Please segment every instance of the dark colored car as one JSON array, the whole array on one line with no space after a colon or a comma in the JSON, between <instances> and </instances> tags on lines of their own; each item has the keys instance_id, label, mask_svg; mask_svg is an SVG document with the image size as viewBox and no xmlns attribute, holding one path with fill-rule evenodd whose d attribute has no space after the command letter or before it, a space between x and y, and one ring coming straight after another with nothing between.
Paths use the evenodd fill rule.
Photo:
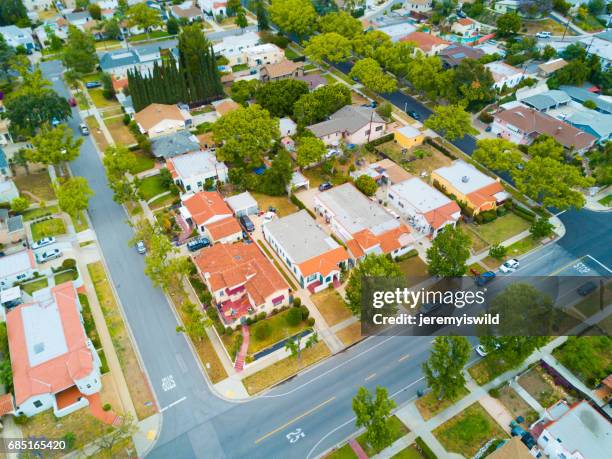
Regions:
<instances>
[{"instance_id":1,"label":"dark colored car","mask_svg":"<svg viewBox=\"0 0 612 459\"><path fill-rule=\"evenodd\" d=\"M255 227L253 223L248 216L244 215L239 218L240 223L245 230L250 233L254 231Z\"/></svg>"},{"instance_id":2,"label":"dark colored car","mask_svg":"<svg viewBox=\"0 0 612 459\"><path fill-rule=\"evenodd\" d=\"M77 106L77 102L75 98L73 97L72 97L68 99L68 102L71 107L73 107Z\"/></svg>"},{"instance_id":3,"label":"dark colored car","mask_svg":"<svg viewBox=\"0 0 612 459\"><path fill-rule=\"evenodd\" d=\"M420 116L416 111L412 110L407 112L409 116L416 120L420 120Z\"/></svg>"},{"instance_id":4,"label":"dark colored car","mask_svg":"<svg viewBox=\"0 0 612 459\"><path fill-rule=\"evenodd\" d=\"M597 289L597 285L594 282L590 281L582 285L577 289L577 293L582 296L587 296L591 293L595 291Z\"/></svg>"},{"instance_id":5,"label":"dark colored car","mask_svg":"<svg viewBox=\"0 0 612 459\"><path fill-rule=\"evenodd\" d=\"M330 189L334 186L329 182L325 182L319 185L319 191L325 191Z\"/></svg>"},{"instance_id":6,"label":"dark colored car","mask_svg":"<svg viewBox=\"0 0 612 459\"><path fill-rule=\"evenodd\" d=\"M493 271L487 271L476 277L475 281L477 286L481 287L487 284L495 279L496 275Z\"/></svg>"},{"instance_id":7,"label":"dark colored car","mask_svg":"<svg viewBox=\"0 0 612 459\"><path fill-rule=\"evenodd\" d=\"M192 252L196 251L202 248L207 247L211 245L209 240L206 238L199 238L191 241L187 243L187 249Z\"/></svg>"},{"instance_id":8,"label":"dark colored car","mask_svg":"<svg viewBox=\"0 0 612 459\"><path fill-rule=\"evenodd\" d=\"M101 87L103 85L98 81L92 81L86 83L86 88L90 89L95 88Z\"/></svg>"},{"instance_id":9,"label":"dark colored car","mask_svg":"<svg viewBox=\"0 0 612 459\"><path fill-rule=\"evenodd\" d=\"M441 304L437 303L424 303L420 306L419 311L420 314L426 314L424 315L430 314L442 306Z\"/></svg>"}]
</instances>

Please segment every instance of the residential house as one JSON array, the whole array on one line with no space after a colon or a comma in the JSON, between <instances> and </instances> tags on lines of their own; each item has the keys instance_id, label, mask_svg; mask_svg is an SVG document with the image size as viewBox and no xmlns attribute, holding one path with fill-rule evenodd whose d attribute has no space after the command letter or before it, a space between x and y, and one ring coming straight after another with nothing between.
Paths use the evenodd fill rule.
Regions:
<instances>
[{"instance_id":1,"label":"residential house","mask_svg":"<svg viewBox=\"0 0 612 459\"><path fill-rule=\"evenodd\" d=\"M328 120L306 127L327 145L339 145L342 140L348 144L362 145L376 139L380 138L386 134L386 122L371 107L355 106L351 105L342 108L330 116Z\"/></svg>"},{"instance_id":2,"label":"residential house","mask_svg":"<svg viewBox=\"0 0 612 459\"><path fill-rule=\"evenodd\" d=\"M589 100L595 103L596 111L606 114L612 114L612 99L609 97L599 95L581 87L563 85L560 86L560 90L564 91L572 100L582 104L586 101Z\"/></svg>"},{"instance_id":3,"label":"residential house","mask_svg":"<svg viewBox=\"0 0 612 459\"><path fill-rule=\"evenodd\" d=\"M605 72L607 70L612 66L612 42L607 34L603 33L596 36L585 36L578 40L587 50L587 55L594 55L598 56L600 60L601 70Z\"/></svg>"},{"instance_id":4,"label":"residential house","mask_svg":"<svg viewBox=\"0 0 612 459\"><path fill-rule=\"evenodd\" d=\"M530 452L529 448L523 443L520 436L514 436L497 447L492 453L487 456L487 459L532 459L535 457Z\"/></svg>"},{"instance_id":5,"label":"residential house","mask_svg":"<svg viewBox=\"0 0 612 459\"><path fill-rule=\"evenodd\" d=\"M388 191L388 203L407 219L411 226L421 232L434 237L446 226L455 226L461 215L461 210L458 204L433 187L418 178L414 177L391 186Z\"/></svg>"},{"instance_id":6,"label":"residential house","mask_svg":"<svg viewBox=\"0 0 612 459\"><path fill-rule=\"evenodd\" d=\"M435 35L428 33L418 31L410 34L401 39L400 41L407 42L413 42L416 46L416 50L428 56L438 55L444 49L449 46L450 42L446 41Z\"/></svg>"},{"instance_id":7,"label":"residential house","mask_svg":"<svg viewBox=\"0 0 612 459\"><path fill-rule=\"evenodd\" d=\"M257 45L249 48L244 51L244 58L245 62L249 68L258 68L261 66L271 64L277 64L284 60L285 58L284 50L271 43L264 43L266 44Z\"/></svg>"},{"instance_id":8,"label":"residential house","mask_svg":"<svg viewBox=\"0 0 612 459\"><path fill-rule=\"evenodd\" d=\"M247 215L257 215L259 212L259 207L258 203L252 195L246 190L245 192L225 198L226 203L230 208L235 216L239 217Z\"/></svg>"},{"instance_id":9,"label":"residential house","mask_svg":"<svg viewBox=\"0 0 612 459\"><path fill-rule=\"evenodd\" d=\"M410 125L406 125L394 131L394 140L400 145L405 148L409 149L422 144L425 138L424 134L418 129Z\"/></svg>"},{"instance_id":10,"label":"residential house","mask_svg":"<svg viewBox=\"0 0 612 459\"><path fill-rule=\"evenodd\" d=\"M292 136L296 134L297 129L297 125L292 119L287 117L284 117L279 119L279 125L280 133L281 137L288 136Z\"/></svg>"},{"instance_id":11,"label":"residential house","mask_svg":"<svg viewBox=\"0 0 612 459\"><path fill-rule=\"evenodd\" d=\"M7 157L2 146L4 138L0 137L0 180L6 180L12 178L12 172L8 162Z\"/></svg>"},{"instance_id":12,"label":"residential house","mask_svg":"<svg viewBox=\"0 0 612 459\"><path fill-rule=\"evenodd\" d=\"M469 46L452 43L438 54L445 68L453 68L459 65L460 62L467 58L477 60L486 54L483 50Z\"/></svg>"},{"instance_id":13,"label":"residential house","mask_svg":"<svg viewBox=\"0 0 612 459\"><path fill-rule=\"evenodd\" d=\"M490 70L494 80L493 86L500 91L504 88L512 88L519 84L524 78L524 72L521 70L500 61L486 63L484 67Z\"/></svg>"},{"instance_id":14,"label":"residential house","mask_svg":"<svg viewBox=\"0 0 612 459\"><path fill-rule=\"evenodd\" d=\"M14 48L22 47L26 49L26 51L34 51L36 47L32 34L31 28L21 28L14 25L8 25L6 26L0 27L0 35L2 35L8 45Z\"/></svg>"},{"instance_id":15,"label":"residential house","mask_svg":"<svg viewBox=\"0 0 612 459\"><path fill-rule=\"evenodd\" d=\"M242 238L242 229L237 221L234 217L231 210L218 192L203 191L193 194L184 195L181 197L182 205L179 209L180 214L191 226L195 226L199 234L208 237L211 242L228 243L236 242Z\"/></svg>"},{"instance_id":16,"label":"residential house","mask_svg":"<svg viewBox=\"0 0 612 459\"><path fill-rule=\"evenodd\" d=\"M199 151L188 153L170 158L166 161L166 165L172 176L176 184L183 187L187 193L199 191L205 191L205 185L210 181L210 186L220 182L225 183L228 179L228 168L223 162L219 162L213 152L209 151Z\"/></svg>"},{"instance_id":17,"label":"residential house","mask_svg":"<svg viewBox=\"0 0 612 459\"><path fill-rule=\"evenodd\" d=\"M241 107L238 103L229 98L224 99L212 102L212 106L213 106L218 117L221 117L227 113L235 110Z\"/></svg>"},{"instance_id":18,"label":"residential house","mask_svg":"<svg viewBox=\"0 0 612 459\"><path fill-rule=\"evenodd\" d=\"M143 74L147 74L152 71L155 63L161 64L162 54L172 53L178 60L178 51L176 47L176 41L172 40L168 40L144 45L130 47L129 49L122 49L105 52L100 55L100 66L101 70L114 76L119 79L126 78L128 70L139 71Z\"/></svg>"},{"instance_id":19,"label":"residential house","mask_svg":"<svg viewBox=\"0 0 612 459\"><path fill-rule=\"evenodd\" d=\"M568 64L564 59L560 58L556 58L548 61L537 66L537 75L541 78L547 78L551 76L555 72L560 69L564 67Z\"/></svg>"},{"instance_id":20,"label":"residential house","mask_svg":"<svg viewBox=\"0 0 612 459\"><path fill-rule=\"evenodd\" d=\"M541 112L545 112L566 106L572 100L564 91L558 90L549 90L520 99L520 102Z\"/></svg>"},{"instance_id":21,"label":"residential house","mask_svg":"<svg viewBox=\"0 0 612 459\"><path fill-rule=\"evenodd\" d=\"M430 12L433 8L433 0L407 0L404 3L404 8L409 11L414 11L420 13Z\"/></svg>"},{"instance_id":22,"label":"residential house","mask_svg":"<svg viewBox=\"0 0 612 459\"><path fill-rule=\"evenodd\" d=\"M518 11L520 4L520 0L497 0L494 5L494 10L498 13L503 14Z\"/></svg>"},{"instance_id":23,"label":"residential house","mask_svg":"<svg viewBox=\"0 0 612 459\"><path fill-rule=\"evenodd\" d=\"M403 23L390 25L378 28L377 30L386 34L390 37L392 42L397 42L408 35L409 35L417 30L413 24L409 22L405 22Z\"/></svg>"},{"instance_id":24,"label":"residential house","mask_svg":"<svg viewBox=\"0 0 612 459\"><path fill-rule=\"evenodd\" d=\"M494 120L491 126L492 132L502 138L521 144L531 144L539 135L546 134L554 138L567 149L572 149L578 153L586 151L591 148L597 139L593 136L566 123L521 104L517 103L513 108L498 111L494 115Z\"/></svg>"},{"instance_id":25,"label":"residential house","mask_svg":"<svg viewBox=\"0 0 612 459\"><path fill-rule=\"evenodd\" d=\"M597 143L602 144L612 139L612 114L606 114L593 110L582 107L565 117L565 122L593 136L597 139Z\"/></svg>"},{"instance_id":26,"label":"residential house","mask_svg":"<svg viewBox=\"0 0 612 459\"><path fill-rule=\"evenodd\" d=\"M328 84L328 81L324 77L319 74L315 74L311 73L312 74L306 74L296 77L295 79L306 82L308 85L309 91L313 91L319 88Z\"/></svg>"},{"instance_id":27,"label":"residential house","mask_svg":"<svg viewBox=\"0 0 612 459\"><path fill-rule=\"evenodd\" d=\"M26 239L26 232L23 223L22 215L10 216L8 209L0 208L0 243L3 246L8 246L22 241Z\"/></svg>"},{"instance_id":28,"label":"residential house","mask_svg":"<svg viewBox=\"0 0 612 459\"><path fill-rule=\"evenodd\" d=\"M197 137L186 130L183 130L178 132L157 137L151 139L151 145L152 153L155 157L167 159L189 153L200 151L200 144Z\"/></svg>"},{"instance_id":29,"label":"residential house","mask_svg":"<svg viewBox=\"0 0 612 459\"><path fill-rule=\"evenodd\" d=\"M324 232L306 210L302 210L264 224L262 228L264 237L270 246L297 279L301 287L307 288L312 292L320 291L332 285L337 288L340 284L340 272L347 267L349 257L345 249L330 236Z\"/></svg>"},{"instance_id":30,"label":"residential house","mask_svg":"<svg viewBox=\"0 0 612 459\"><path fill-rule=\"evenodd\" d=\"M288 304L289 296L289 285L262 252L258 245L241 242L236 244L218 244L204 249L194 258L199 274L211 293L225 325L231 326L237 323L244 317L252 316L262 312L268 313L273 309Z\"/></svg>"},{"instance_id":31,"label":"residential house","mask_svg":"<svg viewBox=\"0 0 612 459\"><path fill-rule=\"evenodd\" d=\"M298 171L293 171L291 178L289 182L286 187L288 194L290 195L300 189L304 189L309 190L310 182L308 178Z\"/></svg>"},{"instance_id":32,"label":"residential house","mask_svg":"<svg viewBox=\"0 0 612 459\"><path fill-rule=\"evenodd\" d=\"M494 210L500 205L507 200L510 196L504 189L500 182L481 172L475 167L461 160L456 160L452 165L440 168L433 171L431 176L433 185L440 189L449 196L452 195L460 202L464 202L474 215L484 211Z\"/></svg>"},{"instance_id":33,"label":"residential house","mask_svg":"<svg viewBox=\"0 0 612 459\"><path fill-rule=\"evenodd\" d=\"M28 249L0 257L0 290L11 287L16 282L20 282L31 279L36 271L36 262L35 257L32 251Z\"/></svg>"},{"instance_id":34,"label":"residential house","mask_svg":"<svg viewBox=\"0 0 612 459\"><path fill-rule=\"evenodd\" d=\"M59 17L53 20L43 21L41 25L37 27L33 30L34 34L43 48L47 47L50 43L50 35L53 34L63 40L67 40L68 22L63 17Z\"/></svg>"},{"instance_id":35,"label":"residential house","mask_svg":"<svg viewBox=\"0 0 612 459\"><path fill-rule=\"evenodd\" d=\"M62 417L90 404L87 397L99 392L102 386L100 370L101 362L91 341L86 335L81 314L82 308L75 288L71 281L36 292L34 302L18 305L7 312L6 317L8 340L12 368L15 403L15 414L29 417L52 408L55 417Z\"/></svg>"},{"instance_id":36,"label":"residential house","mask_svg":"<svg viewBox=\"0 0 612 459\"><path fill-rule=\"evenodd\" d=\"M225 16L227 12L227 0L199 0L199 4L201 7L203 12L210 16Z\"/></svg>"},{"instance_id":37,"label":"residential house","mask_svg":"<svg viewBox=\"0 0 612 459\"><path fill-rule=\"evenodd\" d=\"M15 198L19 197L19 191L12 179L5 177L0 177L0 203L8 203L12 202Z\"/></svg>"},{"instance_id":38,"label":"residential house","mask_svg":"<svg viewBox=\"0 0 612 459\"><path fill-rule=\"evenodd\" d=\"M367 175L374 179L379 186L396 184L412 178L412 175L402 167L388 158L387 158L371 164L366 168L350 173L351 177L356 180L360 175Z\"/></svg>"},{"instance_id":39,"label":"residential house","mask_svg":"<svg viewBox=\"0 0 612 459\"><path fill-rule=\"evenodd\" d=\"M472 19L468 18L460 18L455 22L454 22L451 28L452 32L461 37L472 37L478 35L479 30L477 25Z\"/></svg>"},{"instance_id":40,"label":"residential house","mask_svg":"<svg viewBox=\"0 0 612 459\"><path fill-rule=\"evenodd\" d=\"M204 18L202 10L198 7L196 2L186 1L180 4L172 6L170 12L171 16L178 20L186 20L189 22L200 21Z\"/></svg>"},{"instance_id":41,"label":"residential house","mask_svg":"<svg viewBox=\"0 0 612 459\"><path fill-rule=\"evenodd\" d=\"M367 197L362 193L351 183L347 183L318 194L314 198L314 211L328 222L335 235L346 243L353 260L357 261L369 254L387 254L394 258L403 255L413 248L414 241L407 226L386 210L374 200Z\"/></svg>"},{"instance_id":42,"label":"residential house","mask_svg":"<svg viewBox=\"0 0 612 459\"><path fill-rule=\"evenodd\" d=\"M259 35L255 32L248 32L240 35L231 35L224 37L220 42L213 44L213 50L216 56L223 56L227 58L229 66L233 66L246 63L246 56L245 54L248 49L256 47L260 41Z\"/></svg>"},{"instance_id":43,"label":"residential house","mask_svg":"<svg viewBox=\"0 0 612 459\"><path fill-rule=\"evenodd\" d=\"M588 401L583 400L571 406L562 400L553 407L557 415L552 420L543 422L541 433L537 437L537 443L543 451L544 455L551 459L586 459L607 457L612 449L612 426L609 420L602 413L591 406Z\"/></svg>"},{"instance_id":44,"label":"residential house","mask_svg":"<svg viewBox=\"0 0 612 459\"><path fill-rule=\"evenodd\" d=\"M62 14L69 24L80 28L86 23L92 19L91 15L87 9L82 11L62 12Z\"/></svg>"},{"instance_id":45,"label":"residential house","mask_svg":"<svg viewBox=\"0 0 612 459\"><path fill-rule=\"evenodd\" d=\"M295 62L288 60L284 60L275 64L270 64L264 65L260 71L260 77L263 82L273 81L277 81L290 78L296 78L304 75L304 70L303 72L304 62Z\"/></svg>"},{"instance_id":46,"label":"residential house","mask_svg":"<svg viewBox=\"0 0 612 459\"><path fill-rule=\"evenodd\" d=\"M192 123L192 118L189 112L180 108L177 104L170 105L154 103L134 114L134 119L138 125L141 132L152 138L180 131L189 128Z\"/></svg>"}]
</instances>

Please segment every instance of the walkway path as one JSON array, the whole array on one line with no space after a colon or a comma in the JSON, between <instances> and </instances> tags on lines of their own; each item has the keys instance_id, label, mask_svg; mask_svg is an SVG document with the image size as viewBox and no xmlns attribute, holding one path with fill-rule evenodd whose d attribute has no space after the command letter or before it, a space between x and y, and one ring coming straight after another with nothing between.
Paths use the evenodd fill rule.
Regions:
<instances>
[{"instance_id":1,"label":"walkway path","mask_svg":"<svg viewBox=\"0 0 612 459\"><path fill-rule=\"evenodd\" d=\"M595 211L612 211L612 206L610 205L606 206L602 204L598 201L612 194L612 186L609 186L597 192L594 196L586 196L586 201L585 208Z\"/></svg>"},{"instance_id":2,"label":"walkway path","mask_svg":"<svg viewBox=\"0 0 612 459\"><path fill-rule=\"evenodd\" d=\"M368 459L368 455L365 452L361 446L355 439L350 439L349 444L354 453L357 455L358 459Z\"/></svg>"},{"instance_id":3,"label":"walkway path","mask_svg":"<svg viewBox=\"0 0 612 459\"><path fill-rule=\"evenodd\" d=\"M247 355L250 337L249 329L247 325L242 325L241 330L242 335L243 339L238 355L237 355L234 367L238 373L243 371L246 356Z\"/></svg>"}]
</instances>

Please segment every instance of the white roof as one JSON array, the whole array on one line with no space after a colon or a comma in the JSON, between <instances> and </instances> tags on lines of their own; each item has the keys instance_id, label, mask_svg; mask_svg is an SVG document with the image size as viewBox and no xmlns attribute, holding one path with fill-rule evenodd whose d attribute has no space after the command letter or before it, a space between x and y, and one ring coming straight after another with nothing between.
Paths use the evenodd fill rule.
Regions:
<instances>
[{"instance_id":1,"label":"white roof","mask_svg":"<svg viewBox=\"0 0 612 459\"><path fill-rule=\"evenodd\" d=\"M307 178L302 174L298 171L294 171L291 178L290 183L290 187L294 187L293 186L297 187L305 185L309 185L309 179Z\"/></svg>"},{"instance_id":2,"label":"white roof","mask_svg":"<svg viewBox=\"0 0 612 459\"><path fill-rule=\"evenodd\" d=\"M608 61L612 61L612 42L596 37L586 37L579 40L588 48L588 53L597 55L602 58Z\"/></svg>"},{"instance_id":3,"label":"white roof","mask_svg":"<svg viewBox=\"0 0 612 459\"><path fill-rule=\"evenodd\" d=\"M259 35L255 32L250 32L239 35L230 35L225 37L219 42L213 45L213 49L215 53L220 53L236 47L242 50L245 46L247 47L256 45L259 41Z\"/></svg>"},{"instance_id":4,"label":"white roof","mask_svg":"<svg viewBox=\"0 0 612 459\"><path fill-rule=\"evenodd\" d=\"M184 178L210 174L218 175L218 171L226 169L225 164L217 161L216 157L211 151L198 151L196 152L184 154L173 157L171 160L178 175Z\"/></svg>"},{"instance_id":5,"label":"white roof","mask_svg":"<svg viewBox=\"0 0 612 459\"><path fill-rule=\"evenodd\" d=\"M279 127L280 131L283 135L287 132L292 131L290 130L295 130L297 126L295 122L289 118L288 117L284 117L279 119Z\"/></svg>"},{"instance_id":6,"label":"white roof","mask_svg":"<svg viewBox=\"0 0 612 459\"><path fill-rule=\"evenodd\" d=\"M437 209L451 202L449 198L439 191L416 177L401 182L391 186L391 190L397 194L402 199L410 203L421 213L426 213L432 210Z\"/></svg>"},{"instance_id":7,"label":"white roof","mask_svg":"<svg viewBox=\"0 0 612 459\"><path fill-rule=\"evenodd\" d=\"M281 52L282 54L282 49L275 45L271 43L265 43L263 44L257 45L249 48L246 52L247 55L255 55L271 53L276 52Z\"/></svg>"},{"instance_id":8,"label":"white roof","mask_svg":"<svg viewBox=\"0 0 612 459\"><path fill-rule=\"evenodd\" d=\"M457 160L450 166L443 167L435 170L434 172L451 183L459 191L464 194L468 194L480 189L495 182L494 179L481 172L473 166L461 160Z\"/></svg>"},{"instance_id":9,"label":"white roof","mask_svg":"<svg viewBox=\"0 0 612 459\"><path fill-rule=\"evenodd\" d=\"M225 200L229 207L235 212L242 210L248 209L254 207L258 207L258 203L248 191L226 198Z\"/></svg>"},{"instance_id":10,"label":"white roof","mask_svg":"<svg viewBox=\"0 0 612 459\"><path fill-rule=\"evenodd\" d=\"M55 358L68 352L61 316L58 307L53 298L50 296L44 301L30 304L22 307L21 312L30 367L36 366Z\"/></svg>"},{"instance_id":11,"label":"white roof","mask_svg":"<svg viewBox=\"0 0 612 459\"><path fill-rule=\"evenodd\" d=\"M34 255L28 250L24 250L19 252L5 256L0 258L0 279L27 271L35 267Z\"/></svg>"},{"instance_id":12,"label":"white roof","mask_svg":"<svg viewBox=\"0 0 612 459\"><path fill-rule=\"evenodd\" d=\"M417 137L422 134L420 130L410 125L406 125L396 130L396 132L398 132L404 136L408 138L412 138Z\"/></svg>"},{"instance_id":13,"label":"white roof","mask_svg":"<svg viewBox=\"0 0 612 459\"><path fill-rule=\"evenodd\" d=\"M513 77L517 75L522 73L522 71L501 61L492 62L484 65L490 70L495 81L498 82L504 79Z\"/></svg>"},{"instance_id":14,"label":"white roof","mask_svg":"<svg viewBox=\"0 0 612 459\"><path fill-rule=\"evenodd\" d=\"M379 28L378 30L386 34L390 37L395 41L416 31L417 30L415 26L407 22L405 23L391 25Z\"/></svg>"},{"instance_id":15,"label":"white roof","mask_svg":"<svg viewBox=\"0 0 612 459\"><path fill-rule=\"evenodd\" d=\"M21 290L19 286L15 286L17 287L12 287L8 289L4 290L0 292L0 303L2 304L21 298Z\"/></svg>"}]
</instances>

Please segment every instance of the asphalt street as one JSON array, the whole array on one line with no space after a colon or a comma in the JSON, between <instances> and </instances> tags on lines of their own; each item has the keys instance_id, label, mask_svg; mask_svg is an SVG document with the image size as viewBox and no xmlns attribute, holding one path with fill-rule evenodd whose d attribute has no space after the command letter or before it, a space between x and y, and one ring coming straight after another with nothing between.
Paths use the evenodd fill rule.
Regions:
<instances>
[{"instance_id":1,"label":"asphalt street","mask_svg":"<svg viewBox=\"0 0 612 459\"><path fill-rule=\"evenodd\" d=\"M163 411L163 425L157 443L149 457L200 458L262 458L313 457L341 441L354 431L351 400L359 386L373 387L379 385L386 387L399 404L415 397L417 389L424 387L420 366L427 356L431 338L381 337L369 338L259 397L247 402L233 403L219 399L207 384L183 335L175 333L177 321L163 293L152 285L145 275L143 258L127 245L132 235L124 210L112 200L112 193L107 186L102 164L91 138L85 138L80 157L72 163L73 174L86 177L95 193L90 202L89 211L102 251L160 407ZM521 270L546 275L562 255L564 264L589 255L607 266L611 264L610 243L611 228L610 216L586 211L561 214L569 233L558 243L552 244L525 258ZM67 91L60 77L61 67L58 62L53 61L40 64L44 73L60 95L67 96ZM69 125L76 131L81 119L74 109Z\"/></svg>"}]
</instances>

